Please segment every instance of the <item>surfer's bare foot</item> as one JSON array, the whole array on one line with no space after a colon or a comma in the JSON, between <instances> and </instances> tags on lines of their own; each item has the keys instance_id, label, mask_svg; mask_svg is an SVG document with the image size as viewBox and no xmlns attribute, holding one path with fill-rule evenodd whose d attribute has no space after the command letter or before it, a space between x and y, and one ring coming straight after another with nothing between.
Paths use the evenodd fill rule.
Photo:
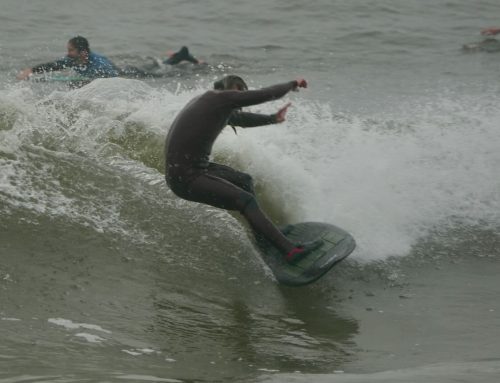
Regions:
<instances>
[{"instance_id":1,"label":"surfer's bare foot","mask_svg":"<svg viewBox=\"0 0 500 383\"><path fill-rule=\"evenodd\" d=\"M297 262L307 255L321 247L324 243L322 239L318 239L313 241L303 243L298 245L289 252L285 257L286 261L293 264Z\"/></svg>"}]
</instances>

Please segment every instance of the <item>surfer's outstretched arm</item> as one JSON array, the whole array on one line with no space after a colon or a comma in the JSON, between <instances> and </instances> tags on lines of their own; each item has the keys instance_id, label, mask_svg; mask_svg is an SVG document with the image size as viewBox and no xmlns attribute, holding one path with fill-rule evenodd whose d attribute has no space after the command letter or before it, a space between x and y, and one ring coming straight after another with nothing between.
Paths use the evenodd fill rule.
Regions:
<instances>
[{"instance_id":1,"label":"surfer's outstretched arm","mask_svg":"<svg viewBox=\"0 0 500 383\"><path fill-rule=\"evenodd\" d=\"M279 109L277 113L269 115L238 111L233 112L230 117L228 121L228 125L241 127L245 128L262 126L279 123L285 121L286 112L291 103L287 103L286 105Z\"/></svg>"},{"instance_id":2,"label":"surfer's outstretched arm","mask_svg":"<svg viewBox=\"0 0 500 383\"><path fill-rule=\"evenodd\" d=\"M51 62L43 64L37 65L31 68L27 68L18 73L19 74L15 77L19 80L25 80L34 73L41 73L55 71L62 70L71 66L71 62L67 58L63 58L58 60Z\"/></svg>"},{"instance_id":3,"label":"surfer's outstretched arm","mask_svg":"<svg viewBox=\"0 0 500 383\"><path fill-rule=\"evenodd\" d=\"M235 90L228 90L220 93L225 99L227 104L229 104L234 109L252 105L255 105L281 98L289 92L293 90L296 90L301 87L306 88L308 83L303 79L300 79L292 81L256 90L247 90L243 91Z\"/></svg>"},{"instance_id":4,"label":"surfer's outstretched arm","mask_svg":"<svg viewBox=\"0 0 500 383\"><path fill-rule=\"evenodd\" d=\"M239 111L234 111L230 116L228 120L228 125L241 127L244 128L263 126L272 124L276 123L275 115L270 115Z\"/></svg>"},{"instance_id":5,"label":"surfer's outstretched arm","mask_svg":"<svg viewBox=\"0 0 500 383\"><path fill-rule=\"evenodd\" d=\"M66 57L55 61L35 66L32 69L33 73L41 73L45 72L62 70L68 68L72 67L72 61Z\"/></svg>"}]
</instances>

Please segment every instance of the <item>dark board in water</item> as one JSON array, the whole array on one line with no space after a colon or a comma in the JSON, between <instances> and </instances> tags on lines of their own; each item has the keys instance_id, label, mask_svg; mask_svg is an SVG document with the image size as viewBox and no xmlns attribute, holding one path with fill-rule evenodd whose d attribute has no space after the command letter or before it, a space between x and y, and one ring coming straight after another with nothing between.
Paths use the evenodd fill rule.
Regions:
<instances>
[{"instance_id":1,"label":"dark board in water","mask_svg":"<svg viewBox=\"0 0 500 383\"><path fill-rule=\"evenodd\" d=\"M305 222L289 226L286 236L293 242L301 242L310 241L321 237L324 241L324 245L297 262L293 264L288 263L282 254L266 240L256 235L256 242L263 259L270 268L278 281L283 284L291 286L299 286L308 284L315 281L326 273L334 266L347 257L354 249L356 245L353 237L345 231L333 225L319 222Z\"/></svg>"}]
</instances>

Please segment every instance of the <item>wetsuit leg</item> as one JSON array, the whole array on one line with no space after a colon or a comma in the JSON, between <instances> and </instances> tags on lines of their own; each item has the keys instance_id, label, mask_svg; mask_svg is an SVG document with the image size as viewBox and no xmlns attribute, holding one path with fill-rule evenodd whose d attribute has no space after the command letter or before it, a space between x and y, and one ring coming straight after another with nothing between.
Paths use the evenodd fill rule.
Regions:
<instances>
[{"instance_id":1,"label":"wetsuit leg","mask_svg":"<svg viewBox=\"0 0 500 383\"><path fill-rule=\"evenodd\" d=\"M207 172L200 175L193 180L188 186L186 195L179 195L182 197L194 201L229 210L237 210L245 217L254 231L265 238L284 253L288 253L295 247L271 221L260 208L253 194L224 179L214 176Z\"/></svg>"},{"instance_id":2,"label":"wetsuit leg","mask_svg":"<svg viewBox=\"0 0 500 383\"><path fill-rule=\"evenodd\" d=\"M230 167L223 165L214 163L210 163L208 169L209 174L226 180L255 196L255 192L252 177L246 173L240 172Z\"/></svg>"},{"instance_id":3,"label":"wetsuit leg","mask_svg":"<svg viewBox=\"0 0 500 383\"><path fill-rule=\"evenodd\" d=\"M194 64L198 64L200 62L190 54L188 48L184 45L180 50L163 62L171 65L175 65L183 61L188 61Z\"/></svg>"}]
</instances>

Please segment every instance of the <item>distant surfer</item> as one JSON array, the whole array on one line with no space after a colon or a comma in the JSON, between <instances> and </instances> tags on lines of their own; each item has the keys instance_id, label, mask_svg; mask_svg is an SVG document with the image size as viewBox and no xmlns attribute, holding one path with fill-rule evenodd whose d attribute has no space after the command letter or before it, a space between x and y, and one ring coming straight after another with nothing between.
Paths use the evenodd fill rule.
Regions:
<instances>
[{"instance_id":1,"label":"distant surfer","mask_svg":"<svg viewBox=\"0 0 500 383\"><path fill-rule=\"evenodd\" d=\"M239 76L227 76L214 83L214 90L208 91L190 101L177 116L172 124L166 140L166 182L175 194L184 199L206 204L228 210L239 211L247 220L254 231L266 239L280 251L288 262L293 263L323 245L323 241L319 240L299 244L293 243L275 226L260 208L256 200L252 179L250 175L237 171L227 166L209 162L209 158L214 142L225 126L254 127L284 122L289 103L275 114L267 115L251 113L241 111L242 107L259 104L280 98L290 91L308 87L304 78L256 90L248 90L246 83Z\"/></svg>"},{"instance_id":2,"label":"distant surfer","mask_svg":"<svg viewBox=\"0 0 500 383\"><path fill-rule=\"evenodd\" d=\"M500 33L500 28L486 28L481 31L481 34L487 36L492 36L496 35Z\"/></svg>"},{"instance_id":3,"label":"distant surfer","mask_svg":"<svg viewBox=\"0 0 500 383\"><path fill-rule=\"evenodd\" d=\"M469 52L475 52L482 51L491 53L496 52L500 52L500 41L493 37L500 33L500 28L488 28L481 30L481 35L487 37L483 41L475 43L465 44L463 46L463 50Z\"/></svg>"},{"instance_id":4,"label":"distant surfer","mask_svg":"<svg viewBox=\"0 0 500 383\"><path fill-rule=\"evenodd\" d=\"M25 69L18 73L17 80L23 80L28 79L33 73L43 73L67 69L71 69L80 75L89 79L115 77L119 75L119 70L109 59L90 50L89 43L87 39L81 36L76 36L68 41L67 46L67 55L64 57L55 61L39 65Z\"/></svg>"}]
</instances>

